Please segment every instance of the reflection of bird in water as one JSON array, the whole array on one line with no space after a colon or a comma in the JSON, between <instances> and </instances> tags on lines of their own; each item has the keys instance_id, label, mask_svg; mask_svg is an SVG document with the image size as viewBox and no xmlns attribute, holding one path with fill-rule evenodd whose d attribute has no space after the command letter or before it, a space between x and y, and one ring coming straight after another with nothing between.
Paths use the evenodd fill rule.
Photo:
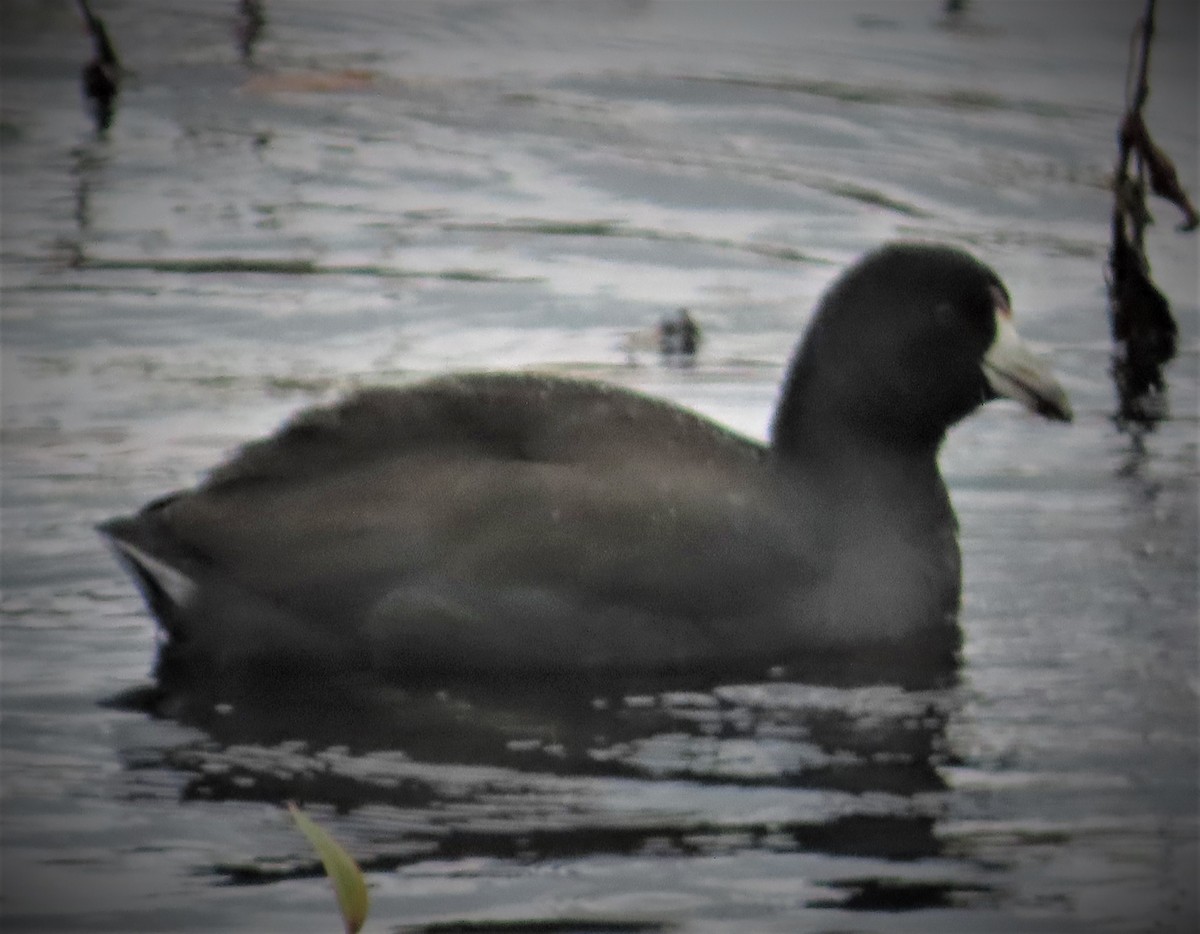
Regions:
<instances>
[{"instance_id":1,"label":"reflection of bird in water","mask_svg":"<svg viewBox=\"0 0 1200 934\"><path fill-rule=\"evenodd\" d=\"M674 314L663 319L658 326L658 341L660 353L666 362L675 363L690 364L698 351L701 340L700 328L692 318L686 308L679 308Z\"/></svg>"},{"instance_id":2,"label":"reflection of bird in water","mask_svg":"<svg viewBox=\"0 0 1200 934\"><path fill-rule=\"evenodd\" d=\"M93 57L84 67L82 74L83 92L89 104L98 133L103 133L110 127L115 111L115 100L119 92L120 64L103 22L92 12L86 0L77 0L93 45Z\"/></svg>"},{"instance_id":3,"label":"reflection of bird in water","mask_svg":"<svg viewBox=\"0 0 1200 934\"><path fill-rule=\"evenodd\" d=\"M235 25L235 35L242 62L248 65L252 63L254 48L261 37L266 21L262 0L239 0Z\"/></svg>"}]
</instances>

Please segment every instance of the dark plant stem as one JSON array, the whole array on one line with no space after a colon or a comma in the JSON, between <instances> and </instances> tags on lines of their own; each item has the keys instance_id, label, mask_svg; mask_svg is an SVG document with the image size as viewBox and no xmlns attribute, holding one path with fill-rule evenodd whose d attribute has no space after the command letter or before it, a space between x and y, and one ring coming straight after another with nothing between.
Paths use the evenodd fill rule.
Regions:
<instances>
[{"instance_id":1,"label":"dark plant stem","mask_svg":"<svg viewBox=\"0 0 1200 934\"><path fill-rule=\"evenodd\" d=\"M1162 368L1175 356L1177 329L1168 301L1153 283L1145 250L1145 228L1154 221L1147 206L1147 182L1153 193L1174 202L1184 214L1183 230L1194 230L1200 218L1180 184L1172 162L1153 141L1142 113L1150 93L1149 71L1155 27L1155 0L1146 0L1145 12L1131 43L1131 58L1126 93L1126 109L1118 132L1118 153L1113 182L1114 195L1109 266L1110 329L1114 345L1112 371L1118 397L1117 425L1136 435L1147 430L1166 415L1166 383ZM1131 158L1136 170L1130 175Z\"/></svg>"}]
</instances>

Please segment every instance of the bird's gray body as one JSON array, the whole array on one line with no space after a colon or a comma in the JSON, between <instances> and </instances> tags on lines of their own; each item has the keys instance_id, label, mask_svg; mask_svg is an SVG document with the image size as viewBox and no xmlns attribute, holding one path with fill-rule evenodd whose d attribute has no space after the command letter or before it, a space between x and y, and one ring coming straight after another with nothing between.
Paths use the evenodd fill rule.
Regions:
<instances>
[{"instance_id":1,"label":"bird's gray body","mask_svg":"<svg viewBox=\"0 0 1200 934\"><path fill-rule=\"evenodd\" d=\"M789 373L770 446L739 436L701 416L634 392L591 382L527 374L466 374L403 387L365 390L335 405L302 413L270 438L249 444L192 491L174 494L102 527L139 584L169 638L163 656L175 667L208 676L271 670L366 670L391 678L443 672L719 671L821 658L904 657L943 663L956 651L960 571L955 517L935 460L945 429L989 396L981 360L996 337L997 326L978 309L947 322L945 306L992 301L994 274L957 252L895 247L875 255L875 267L921 259L941 274L892 299L898 323L873 306L875 286L860 268L831 291ZM924 364L945 370L916 399L910 369ZM935 329L944 327L964 344L939 351ZM867 347L863 360L837 359L857 344ZM870 327L893 328L881 341Z\"/></svg>"}]
</instances>

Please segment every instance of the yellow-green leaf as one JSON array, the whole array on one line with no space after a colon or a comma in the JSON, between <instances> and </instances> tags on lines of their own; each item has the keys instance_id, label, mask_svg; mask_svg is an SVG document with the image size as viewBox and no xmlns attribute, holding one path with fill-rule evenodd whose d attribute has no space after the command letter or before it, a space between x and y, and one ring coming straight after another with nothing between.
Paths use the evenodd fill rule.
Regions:
<instances>
[{"instance_id":1,"label":"yellow-green leaf","mask_svg":"<svg viewBox=\"0 0 1200 934\"><path fill-rule=\"evenodd\" d=\"M288 808L295 823L315 849L335 890L347 934L357 934L366 920L369 906L369 898L365 880L358 866L345 850L325 831L303 813L295 803L289 801Z\"/></svg>"}]
</instances>

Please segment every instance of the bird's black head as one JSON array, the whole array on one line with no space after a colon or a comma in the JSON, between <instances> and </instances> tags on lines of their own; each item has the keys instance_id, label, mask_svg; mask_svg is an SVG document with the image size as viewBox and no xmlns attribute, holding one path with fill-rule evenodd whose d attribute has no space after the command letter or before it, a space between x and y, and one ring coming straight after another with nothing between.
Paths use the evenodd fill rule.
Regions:
<instances>
[{"instance_id":1,"label":"bird's black head","mask_svg":"<svg viewBox=\"0 0 1200 934\"><path fill-rule=\"evenodd\" d=\"M987 400L1006 395L1051 418L1070 419L1066 397L1045 366L1020 340L1013 325L1009 294L996 272L963 251L943 245L897 242L870 253L846 271L827 291L794 358L773 429L774 445L785 451L830 437L830 433L850 433L892 446L937 446L948 428Z\"/></svg>"}]
</instances>

